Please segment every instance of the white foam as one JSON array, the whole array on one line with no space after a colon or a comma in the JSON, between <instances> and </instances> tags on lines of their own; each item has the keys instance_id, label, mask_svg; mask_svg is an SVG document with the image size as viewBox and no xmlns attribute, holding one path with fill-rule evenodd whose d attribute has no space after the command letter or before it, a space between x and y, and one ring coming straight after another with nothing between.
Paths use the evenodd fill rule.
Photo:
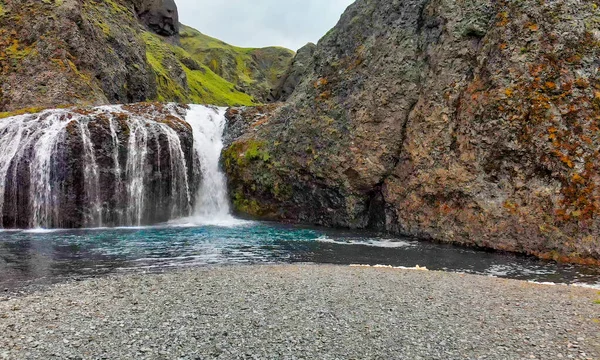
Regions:
<instances>
[{"instance_id":1,"label":"white foam","mask_svg":"<svg viewBox=\"0 0 600 360\"><path fill-rule=\"evenodd\" d=\"M170 221L166 224L168 227L183 228L193 228L206 226L210 226L230 228L244 226L248 226L256 223L252 221L238 219L232 216L218 217L210 218L212 217L194 216L191 217L183 218Z\"/></svg>"},{"instance_id":2,"label":"white foam","mask_svg":"<svg viewBox=\"0 0 600 360\"><path fill-rule=\"evenodd\" d=\"M387 248L401 248L412 247L416 245L416 244L407 241L397 240L390 240L368 239L355 240L351 239L338 240L330 238L326 236L322 236L314 240L319 242L335 244L342 245L358 245L374 247Z\"/></svg>"},{"instance_id":3,"label":"white foam","mask_svg":"<svg viewBox=\"0 0 600 360\"><path fill-rule=\"evenodd\" d=\"M374 265L353 264L350 265L350 267L355 267L376 268L385 268L389 269L406 270L428 271L430 270L426 267L422 267L418 265L414 267L395 266L387 265L380 265L382 264Z\"/></svg>"},{"instance_id":4,"label":"white foam","mask_svg":"<svg viewBox=\"0 0 600 360\"><path fill-rule=\"evenodd\" d=\"M24 233L37 234L56 233L56 232L65 231L62 229L50 229L38 228L34 228L36 229L17 230Z\"/></svg>"},{"instance_id":5,"label":"white foam","mask_svg":"<svg viewBox=\"0 0 600 360\"><path fill-rule=\"evenodd\" d=\"M543 275L551 275L556 274L556 271L551 269L545 269L541 268L535 269L522 266L517 264L505 265L500 265L496 264L489 267L485 272L486 275L490 275L500 277L504 277L508 276L512 273L516 273L528 276Z\"/></svg>"},{"instance_id":6,"label":"white foam","mask_svg":"<svg viewBox=\"0 0 600 360\"><path fill-rule=\"evenodd\" d=\"M600 283L592 284L579 283L575 283L571 286L586 288L598 290L600 290Z\"/></svg>"}]
</instances>

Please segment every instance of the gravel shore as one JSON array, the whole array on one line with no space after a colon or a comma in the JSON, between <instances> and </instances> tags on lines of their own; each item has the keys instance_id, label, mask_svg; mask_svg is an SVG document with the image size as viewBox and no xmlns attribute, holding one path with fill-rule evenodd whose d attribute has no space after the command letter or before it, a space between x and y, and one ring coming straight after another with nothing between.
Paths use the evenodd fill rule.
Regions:
<instances>
[{"instance_id":1,"label":"gravel shore","mask_svg":"<svg viewBox=\"0 0 600 360\"><path fill-rule=\"evenodd\" d=\"M168 272L163 274L132 274L57 285L26 295L13 298L0 298L0 358L17 359L312 359L569 359L600 359L600 305L595 303L600 297L598 291L573 287L540 285L517 281L439 272L338 266L292 265L206 268Z\"/></svg>"}]
</instances>

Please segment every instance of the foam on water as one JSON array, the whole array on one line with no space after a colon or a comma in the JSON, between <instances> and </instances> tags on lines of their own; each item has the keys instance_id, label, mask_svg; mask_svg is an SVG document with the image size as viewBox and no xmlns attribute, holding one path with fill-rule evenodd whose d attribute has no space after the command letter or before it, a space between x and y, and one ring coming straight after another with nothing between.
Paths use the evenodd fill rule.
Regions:
<instances>
[{"instance_id":1,"label":"foam on water","mask_svg":"<svg viewBox=\"0 0 600 360\"><path fill-rule=\"evenodd\" d=\"M325 243L328 243L340 245L358 245L375 247L386 248L403 248L415 246L415 244L407 241L397 240L373 239L333 239L329 237L325 236L321 236L314 241Z\"/></svg>"},{"instance_id":2,"label":"foam on water","mask_svg":"<svg viewBox=\"0 0 600 360\"><path fill-rule=\"evenodd\" d=\"M526 268L521 266L500 264L496 264L491 266L490 266L486 272L488 274L494 276L502 277L507 276L511 273L520 273L526 275L532 276L537 275L547 275L554 274L555 271L543 268Z\"/></svg>"},{"instance_id":3,"label":"foam on water","mask_svg":"<svg viewBox=\"0 0 600 360\"><path fill-rule=\"evenodd\" d=\"M54 233L64 231L63 229L52 229L34 228L36 229L32 229L18 230L21 231L24 233L31 234L43 234Z\"/></svg>"},{"instance_id":4,"label":"foam on water","mask_svg":"<svg viewBox=\"0 0 600 360\"><path fill-rule=\"evenodd\" d=\"M229 215L222 217L215 217L213 218L205 216L194 216L170 221L167 225L171 227L179 227L183 228L190 227L212 226L219 227L233 227L248 226L253 224L256 222L239 219Z\"/></svg>"}]
</instances>

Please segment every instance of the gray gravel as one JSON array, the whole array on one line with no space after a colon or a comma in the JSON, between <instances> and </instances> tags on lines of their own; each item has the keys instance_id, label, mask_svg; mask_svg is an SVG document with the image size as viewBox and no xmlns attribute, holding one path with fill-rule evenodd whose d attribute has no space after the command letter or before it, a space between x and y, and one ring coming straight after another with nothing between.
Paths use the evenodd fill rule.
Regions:
<instances>
[{"instance_id":1,"label":"gray gravel","mask_svg":"<svg viewBox=\"0 0 600 360\"><path fill-rule=\"evenodd\" d=\"M20 297L0 299L0 358L19 359L133 359L408 359L600 359L600 305L594 303L600 296L597 291L574 287L537 285L524 282L450 273L407 270L306 265L302 266L265 266L183 270L159 274L132 274L58 285Z\"/></svg>"}]
</instances>

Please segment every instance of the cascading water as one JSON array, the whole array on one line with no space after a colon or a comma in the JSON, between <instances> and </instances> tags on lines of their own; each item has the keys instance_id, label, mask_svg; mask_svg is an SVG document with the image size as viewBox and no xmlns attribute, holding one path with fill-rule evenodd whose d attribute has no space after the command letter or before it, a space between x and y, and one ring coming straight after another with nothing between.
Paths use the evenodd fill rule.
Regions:
<instances>
[{"instance_id":1,"label":"cascading water","mask_svg":"<svg viewBox=\"0 0 600 360\"><path fill-rule=\"evenodd\" d=\"M0 121L0 198L0 228L58 228L149 225L168 221L174 218L191 216L194 208L193 190L198 189L199 178L194 175L195 159L192 134L189 126L181 117L173 116L176 106L137 105L133 106L106 106L88 110L48 110L38 114L12 117Z\"/></svg>"},{"instance_id":2,"label":"cascading water","mask_svg":"<svg viewBox=\"0 0 600 360\"><path fill-rule=\"evenodd\" d=\"M221 153L223 146L223 134L226 123L225 108L215 108L197 105L190 105L186 119L193 129L195 153L200 163L202 182L196 197L196 205L192 217L178 221L184 223L212 225L226 225L241 222L231 216L226 184L226 178L219 165Z\"/></svg>"},{"instance_id":3,"label":"cascading water","mask_svg":"<svg viewBox=\"0 0 600 360\"><path fill-rule=\"evenodd\" d=\"M192 105L188 109L175 105L159 105L139 104L126 106L105 106L87 110L48 110L38 114L17 116L0 121L0 200L0 228L58 228L149 225L171 221L177 224L231 224L236 222L230 214L225 177L218 165L223 146L222 137L226 121L223 108Z\"/></svg>"}]
</instances>

